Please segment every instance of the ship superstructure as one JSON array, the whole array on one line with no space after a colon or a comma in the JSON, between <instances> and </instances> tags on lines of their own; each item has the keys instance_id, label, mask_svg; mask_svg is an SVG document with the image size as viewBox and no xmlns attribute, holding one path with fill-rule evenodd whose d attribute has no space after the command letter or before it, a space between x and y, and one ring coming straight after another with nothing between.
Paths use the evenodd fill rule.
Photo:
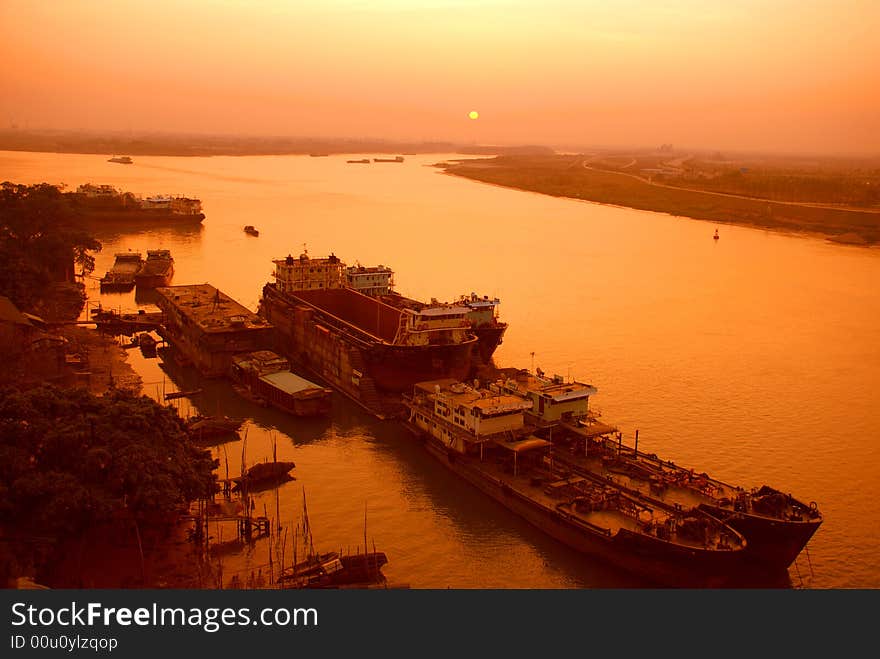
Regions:
<instances>
[{"instance_id":1,"label":"ship superstructure","mask_svg":"<svg viewBox=\"0 0 880 659\"><path fill-rule=\"evenodd\" d=\"M275 261L275 282L264 287L259 311L279 330L281 350L292 362L309 370L382 418L402 413L400 394L411 389L414 382L441 377L467 378L472 370L474 349L477 341L471 330L466 307L451 305L417 310L394 307L345 285L345 265L335 256L314 260L304 253L297 258L290 256Z\"/></svg>"}]
</instances>

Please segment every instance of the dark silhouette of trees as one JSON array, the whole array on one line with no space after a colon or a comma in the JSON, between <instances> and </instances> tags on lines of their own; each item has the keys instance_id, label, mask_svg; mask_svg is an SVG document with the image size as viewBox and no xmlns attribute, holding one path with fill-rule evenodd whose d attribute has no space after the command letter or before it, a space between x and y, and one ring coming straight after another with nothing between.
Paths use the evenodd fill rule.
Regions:
<instances>
[{"instance_id":1,"label":"dark silhouette of trees","mask_svg":"<svg viewBox=\"0 0 880 659\"><path fill-rule=\"evenodd\" d=\"M99 398L82 389L63 390L46 386L25 391L9 388L0 391L0 536L16 538L23 543L34 537L54 542L66 540L96 525L118 520L146 525L175 521L175 514L193 500L215 492L214 462L209 451L192 446L176 412L147 398L114 391Z\"/></svg>"},{"instance_id":2,"label":"dark silhouette of trees","mask_svg":"<svg viewBox=\"0 0 880 659\"><path fill-rule=\"evenodd\" d=\"M71 285L74 281L74 263L87 275L94 270L94 259L87 251L99 251L102 245L74 222L65 197L57 187L45 183L29 186L5 182L0 187L0 294L7 296L23 311L50 316L76 317L81 310L85 300L82 285L78 287L78 297L70 302Z\"/></svg>"}]
</instances>

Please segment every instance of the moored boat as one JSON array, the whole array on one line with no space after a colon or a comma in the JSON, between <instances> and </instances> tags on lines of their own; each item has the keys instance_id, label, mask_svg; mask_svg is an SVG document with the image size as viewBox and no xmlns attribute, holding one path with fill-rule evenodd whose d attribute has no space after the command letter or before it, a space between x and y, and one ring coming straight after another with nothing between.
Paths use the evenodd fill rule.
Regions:
<instances>
[{"instance_id":1,"label":"moored boat","mask_svg":"<svg viewBox=\"0 0 880 659\"><path fill-rule=\"evenodd\" d=\"M230 479L234 484L233 489L237 490L246 488L252 491L274 486L293 479L289 472L296 467L292 461L268 461L253 465L241 476Z\"/></svg>"},{"instance_id":2,"label":"moored boat","mask_svg":"<svg viewBox=\"0 0 880 659\"><path fill-rule=\"evenodd\" d=\"M636 449L631 446L624 446L621 439L604 434L597 437L574 442L561 459L576 470L605 476L651 500L691 509L702 510L725 522L742 534L749 543L744 558L770 572L784 570L792 564L821 525L823 518L815 502L807 504L766 485L759 488L747 489L729 484ZM566 441L566 430L578 437L578 425L554 431L556 442Z\"/></svg>"},{"instance_id":3,"label":"moored boat","mask_svg":"<svg viewBox=\"0 0 880 659\"><path fill-rule=\"evenodd\" d=\"M334 552L319 553L315 549L304 493L303 498L303 517L301 525L295 530L293 547L294 557L293 564L289 567L283 567L278 582L281 588L367 588L386 587L386 577L380 570L388 562L386 554L375 550L369 551L366 545L366 515L365 520L363 551L353 553ZM298 561L298 555L305 555L304 559Z\"/></svg>"},{"instance_id":4,"label":"moored boat","mask_svg":"<svg viewBox=\"0 0 880 659\"><path fill-rule=\"evenodd\" d=\"M232 418L225 416L203 416L199 415L190 418L186 423L186 428L190 437L195 440L202 440L213 439L232 436L237 437L238 431L244 423L244 419L238 418Z\"/></svg>"},{"instance_id":5,"label":"moored boat","mask_svg":"<svg viewBox=\"0 0 880 659\"><path fill-rule=\"evenodd\" d=\"M143 332L138 335L137 340L139 348L144 356L151 357L155 357L157 353L157 345L158 341L150 334L146 332Z\"/></svg>"},{"instance_id":6,"label":"moored boat","mask_svg":"<svg viewBox=\"0 0 880 659\"><path fill-rule=\"evenodd\" d=\"M311 259L305 253L296 259L290 256L276 261L276 283L264 285L259 311L275 328L279 336L281 352L300 368L316 375L381 418L389 418L404 413L400 394L410 390L415 382L442 377L467 378L473 366L473 352L477 342L466 319L467 309L463 307L418 311L396 308L343 285L344 264L334 255L324 259Z\"/></svg>"},{"instance_id":7,"label":"moored boat","mask_svg":"<svg viewBox=\"0 0 880 659\"><path fill-rule=\"evenodd\" d=\"M157 195L143 198L131 193L121 191L110 185L105 184L97 185L87 183L79 186L75 192L64 192L63 194L75 216L86 222L104 222L164 224L200 224L205 218L200 199L181 196Z\"/></svg>"},{"instance_id":8,"label":"moored boat","mask_svg":"<svg viewBox=\"0 0 880 659\"><path fill-rule=\"evenodd\" d=\"M156 250L147 250L147 257L142 266L135 276L135 282L138 288L145 289L160 287L169 285L173 276L174 270L174 262L170 250L164 249L158 249Z\"/></svg>"},{"instance_id":9,"label":"moored boat","mask_svg":"<svg viewBox=\"0 0 880 659\"><path fill-rule=\"evenodd\" d=\"M742 556L755 566L768 572L781 571L789 567L821 525L823 518L815 502L806 504L769 486L751 489L732 485L639 450L637 432L634 446L625 445L616 427L601 422L589 412L589 397L598 390L591 385L563 380L560 376L548 377L508 368L490 388L532 400L533 406L526 415L538 428L537 435L551 440L557 448L556 459L578 474L598 476L656 504L669 505L685 510L699 509L725 522L746 538L748 544Z\"/></svg>"},{"instance_id":10,"label":"moored boat","mask_svg":"<svg viewBox=\"0 0 880 659\"><path fill-rule=\"evenodd\" d=\"M391 290L389 285L389 291L378 294L379 299L391 305L416 310L453 306L463 307L467 309L466 317L478 341L477 348L477 355L483 364L489 364L496 350L501 343L508 326L506 322L501 321L498 316L497 307L500 303L500 299L496 297L480 296L473 292L469 295L463 295L452 304L438 302L434 299L427 303L405 297Z\"/></svg>"},{"instance_id":11,"label":"moored boat","mask_svg":"<svg viewBox=\"0 0 880 659\"><path fill-rule=\"evenodd\" d=\"M726 585L734 582L743 566L742 555L747 543L739 532L699 509L684 511L658 503L651 504L595 477L578 475L559 465L550 451L552 443L528 433L523 414L532 404L519 397L473 388L451 380L439 380L417 384L407 404L410 414L405 426L424 441L424 446L449 469L516 514L554 538L583 553L600 558L657 583L674 586L697 585Z\"/></svg>"},{"instance_id":12,"label":"moored boat","mask_svg":"<svg viewBox=\"0 0 880 659\"><path fill-rule=\"evenodd\" d=\"M246 388L251 396L297 416L315 416L328 414L331 409L332 390L312 382L292 372L287 359L271 351L266 350L236 355L232 360L231 377Z\"/></svg>"},{"instance_id":13,"label":"moored boat","mask_svg":"<svg viewBox=\"0 0 880 659\"><path fill-rule=\"evenodd\" d=\"M100 288L102 292L121 292L130 291L136 285L136 275L141 269L144 262L141 253L137 252L123 252L116 254L113 266L100 280Z\"/></svg>"}]
</instances>

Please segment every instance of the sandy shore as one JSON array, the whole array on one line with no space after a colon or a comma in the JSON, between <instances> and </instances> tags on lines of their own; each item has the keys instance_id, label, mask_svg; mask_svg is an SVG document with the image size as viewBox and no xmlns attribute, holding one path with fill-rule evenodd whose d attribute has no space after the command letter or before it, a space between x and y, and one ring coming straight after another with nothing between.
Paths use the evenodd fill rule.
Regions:
<instances>
[{"instance_id":1,"label":"sandy shore","mask_svg":"<svg viewBox=\"0 0 880 659\"><path fill-rule=\"evenodd\" d=\"M624 173L599 170L586 167L576 158L559 156L541 157L524 156L441 163L446 173L486 183L561 197L565 197L722 223L821 236L831 241L850 245L869 246L880 244L880 212L876 209L855 210L741 197L733 195L655 185Z\"/></svg>"}]
</instances>

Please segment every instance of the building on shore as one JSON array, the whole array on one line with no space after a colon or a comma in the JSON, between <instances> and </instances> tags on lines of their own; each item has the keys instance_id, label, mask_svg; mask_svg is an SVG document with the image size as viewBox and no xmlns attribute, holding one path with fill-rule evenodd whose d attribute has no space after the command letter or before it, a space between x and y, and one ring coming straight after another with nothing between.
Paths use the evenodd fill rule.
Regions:
<instances>
[{"instance_id":1,"label":"building on shore","mask_svg":"<svg viewBox=\"0 0 880 659\"><path fill-rule=\"evenodd\" d=\"M211 377L225 376L229 374L234 355L241 353L271 350L275 343L275 329L271 324L210 284L199 284L156 288L157 304L165 315L165 325L162 335L205 375Z\"/></svg>"}]
</instances>

